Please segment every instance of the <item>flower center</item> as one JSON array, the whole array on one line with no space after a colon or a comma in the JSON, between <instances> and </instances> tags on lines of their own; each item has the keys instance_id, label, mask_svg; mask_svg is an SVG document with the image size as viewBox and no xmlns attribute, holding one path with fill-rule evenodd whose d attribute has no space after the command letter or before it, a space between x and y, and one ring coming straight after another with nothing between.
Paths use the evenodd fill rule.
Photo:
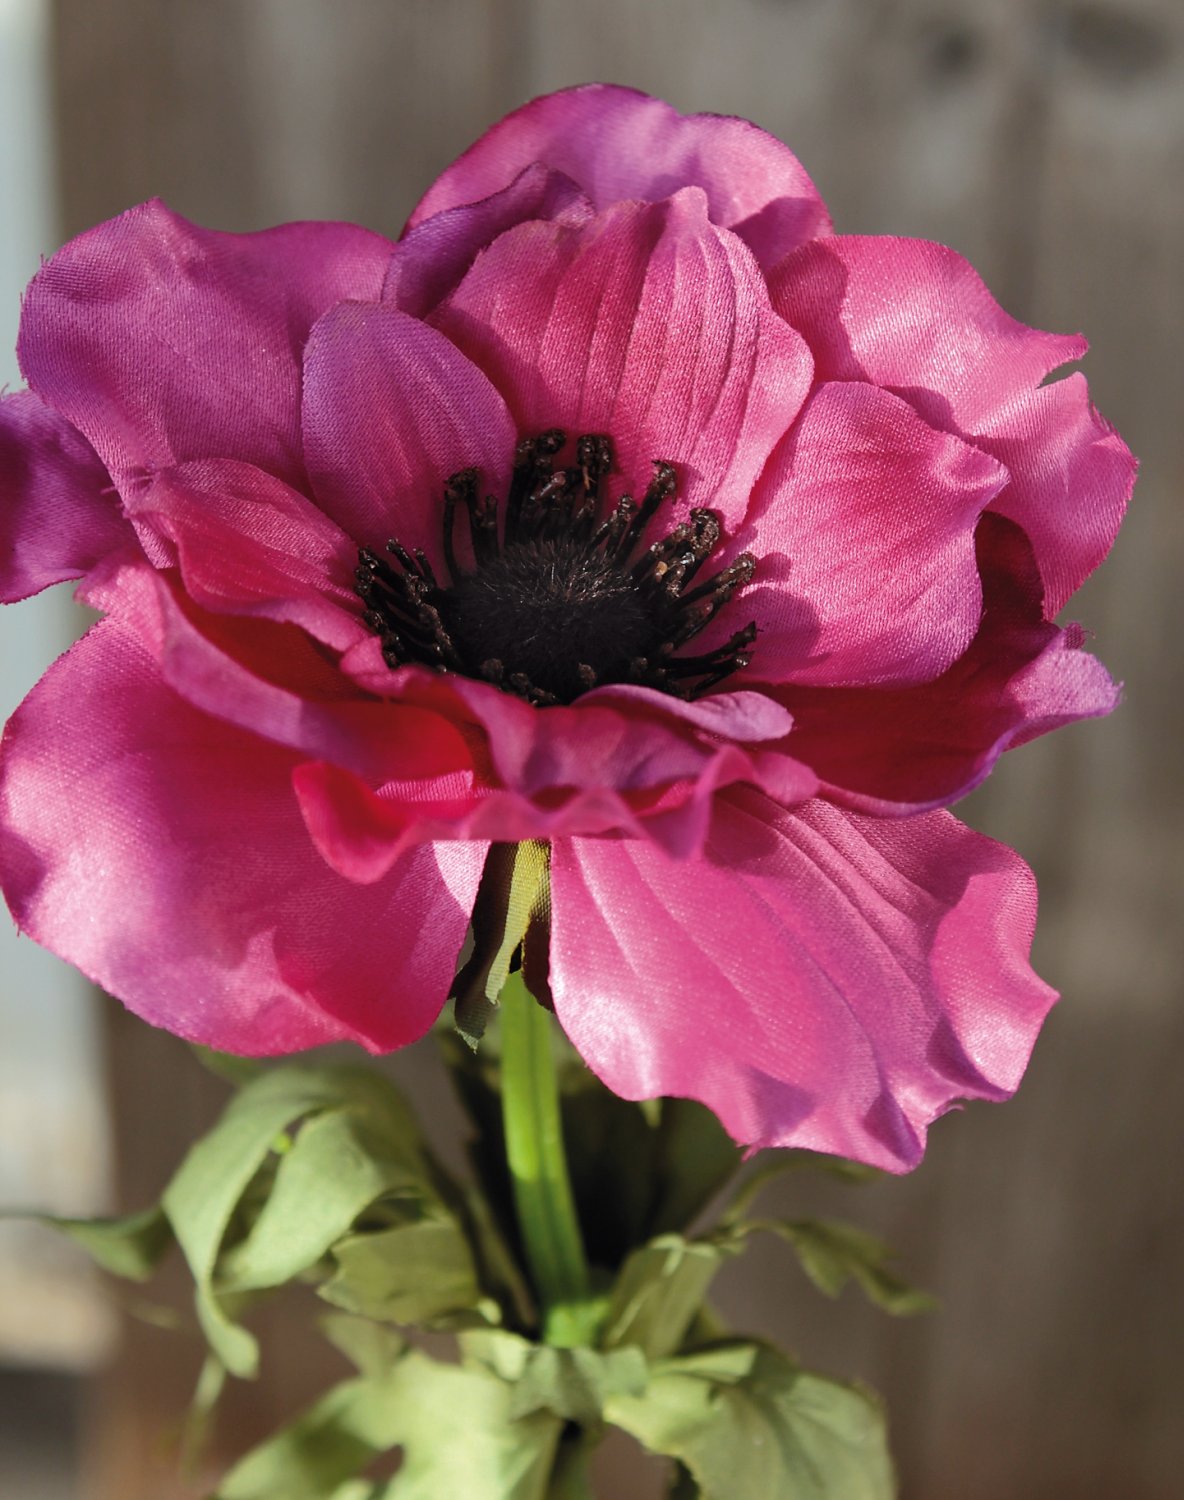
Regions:
<instances>
[{"instance_id":1,"label":"flower center","mask_svg":"<svg viewBox=\"0 0 1184 1500\"><path fill-rule=\"evenodd\" d=\"M654 461L654 477L639 504L628 494L601 520L600 488L613 463L611 440L596 434L578 438L574 464L556 470L554 460L567 441L564 432L553 429L519 443L500 529L497 500L479 495L477 470L462 470L447 481L443 510L443 550L450 580L439 582L423 551L411 553L394 538L386 544L393 563L366 547L360 550L355 586L391 669L414 662L486 680L539 706L567 703L596 685L631 681L687 698L698 697L748 662L757 627L751 622L718 648L696 656L680 652L754 575L755 559L747 552L703 582L697 576L722 539L716 515L700 508L647 548L643 538L660 506L676 493L675 469L666 461ZM456 554L457 519L467 512L470 562L462 566Z\"/></svg>"}]
</instances>

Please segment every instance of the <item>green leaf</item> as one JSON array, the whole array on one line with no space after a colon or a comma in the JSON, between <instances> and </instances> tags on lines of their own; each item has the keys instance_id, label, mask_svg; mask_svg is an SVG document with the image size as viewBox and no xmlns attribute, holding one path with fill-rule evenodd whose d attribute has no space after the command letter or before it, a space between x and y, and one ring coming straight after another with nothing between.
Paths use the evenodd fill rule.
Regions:
<instances>
[{"instance_id":1,"label":"green leaf","mask_svg":"<svg viewBox=\"0 0 1184 1500\"><path fill-rule=\"evenodd\" d=\"M231 1102L214 1128L191 1149L164 1193L162 1205L194 1276L197 1314L212 1349L233 1374L250 1378L258 1371L257 1341L233 1320L213 1284L219 1253L236 1208L283 1131L300 1119L333 1108L352 1108L405 1143L416 1141L416 1125L392 1085L375 1073L359 1068L290 1066L267 1071L246 1086Z\"/></svg>"},{"instance_id":2,"label":"green leaf","mask_svg":"<svg viewBox=\"0 0 1184 1500\"><path fill-rule=\"evenodd\" d=\"M787 1174L802 1171L818 1171L852 1185L865 1184L885 1176L880 1170L841 1158L802 1150L779 1150L770 1157L766 1155L736 1189L719 1220L721 1227L739 1222L768 1183Z\"/></svg>"},{"instance_id":3,"label":"green leaf","mask_svg":"<svg viewBox=\"0 0 1184 1500\"><path fill-rule=\"evenodd\" d=\"M327 1339L356 1367L360 1374L374 1378L387 1376L405 1353L407 1347L405 1339L394 1329L366 1318L345 1313L330 1313L321 1318L319 1324Z\"/></svg>"},{"instance_id":4,"label":"green leaf","mask_svg":"<svg viewBox=\"0 0 1184 1500\"><path fill-rule=\"evenodd\" d=\"M148 1280L173 1242L173 1234L165 1214L159 1206L118 1218L82 1218L38 1215L38 1221L64 1234L80 1246L105 1270L112 1274L136 1281Z\"/></svg>"},{"instance_id":5,"label":"green leaf","mask_svg":"<svg viewBox=\"0 0 1184 1500\"><path fill-rule=\"evenodd\" d=\"M703 1500L767 1500L782 1496L796 1500L891 1500L896 1493L880 1405L865 1392L805 1371L776 1350L754 1343L736 1342L668 1361L652 1371L649 1388L643 1397L615 1396L606 1404L606 1416L653 1452L674 1457L692 1473Z\"/></svg>"},{"instance_id":6,"label":"green leaf","mask_svg":"<svg viewBox=\"0 0 1184 1500\"><path fill-rule=\"evenodd\" d=\"M513 957L522 943L533 920L547 917L550 900L550 844L536 840L490 846L472 916L474 950L454 981L454 1017L457 1030L471 1048L477 1047L507 981Z\"/></svg>"},{"instance_id":7,"label":"green leaf","mask_svg":"<svg viewBox=\"0 0 1184 1500\"><path fill-rule=\"evenodd\" d=\"M412 1195L423 1189L424 1165L390 1130L379 1130L347 1108L318 1115L302 1124L291 1148L280 1158L271 1191L246 1239L218 1265L218 1289L243 1290L279 1286L316 1263L352 1227L358 1216L384 1194L399 1191Z\"/></svg>"},{"instance_id":8,"label":"green leaf","mask_svg":"<svg viewBox=\"0 0 1184 1500\"><path fill-rule=\"evenodd\" d=\"M615 1285L601 1340L605 1348L635 1344L651 1361L678 1351L702 1306L709 1287L726 1256L734 1252L734 1245L688 1241L677 1235L662 1235L634 1253L626 1262Z\"/></svg>"},{"instance_id":9,"label":"green leaf","mask_svg":"<svg viewBox=\"0 0 1184 1500\"><path fill-rule=\"evenodd\" d=\"M485 1296L479 1286L471 1249L455 1219L429 1215L383 1230L346 1237L333 1247L332 1256L336 1269L331 1279L317 1290L321 1297L346 1311L382 1321L427 1327L456 1326L465 1322L499 1322L500 1312L495 1302Z\"/></svg>"},{"instance_id":10,"label":"green leaf","mask_svg":"<svg viewBox=\"0 0 1184 1500\"><path fill-rule=\"evenodd\" d=\"M218 1488L215 1500L329 1500L343 1483L354 1479L377 1456L399 1443L404 1430L399 1409L403 1379L401 1366L382 1379L353 1379L336 1386L291 1425L255 1449L234 1466Z\"/></svg>"},{"instance_id":11,"label":"green leaf","mask_svg":"<svg viewBox=\"0 0 1184 1500\"><path fill-rule=\"evenodd\" d=\"M640 1350L632 1347L602 1352L585 1347L562 1348L536 1343L501 1330L468 1333L461 1340L466 1361L485 1367L512 1386L511 1416L518 1417L545 1410L586 1427L601 1422L606 1400L614 1394L641 1395L647 1384L646 1362Z\"/></svg>"},{"instance_id":12,"label":"green leaf","mask_svg":"<svg viewBox=\"0 0 1184 1500\"><path fill-rule=\"evenodd\" d=\"M896 1253L877 1237L843 1221L805 1219L793 1221L769 1220L744 1221L735 1226L735 1233L770 1232L786 1240L795 1248L805 1272L822 1293L836 1298L848 1282L854 1279L871 1301L894 1315L911 1315L933 1310L937 1302L932 1296L911 1286L891 1267Z\"/></svg>"}]
</instances>

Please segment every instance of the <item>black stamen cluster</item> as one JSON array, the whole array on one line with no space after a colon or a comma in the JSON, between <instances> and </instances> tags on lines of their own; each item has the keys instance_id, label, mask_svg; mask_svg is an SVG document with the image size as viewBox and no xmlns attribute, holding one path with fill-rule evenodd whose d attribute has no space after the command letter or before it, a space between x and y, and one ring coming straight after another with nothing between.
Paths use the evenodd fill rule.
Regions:
<instances>
[{"instance_id":1,"label":"black stamen cluster","mask_svg":"<svg viewBox=\"0 0 1184 1500\"><path fill-rule=\"evenodd\" d=\"M653 477L640 503L625 494L602 521L600 487L613 465L612 443L603 434L578 437L574 464L556 470L554 460L566 443L566 433L554 428L518 444L501 526L496 498L481 495L477 470L463 469L446 482L443 509L443 553L450 578L439 582L422 549L411 553L394 538L386 544L393 564L369 548L361 549L355 577L368 622L381 639L384 658L393 669L413 662L482 679L540 706L567 703L598 684L633 681L688 698L698 697L748 662L757 627L751 622L721 646L698 656L677 655L753 577L756 561L748 552L702 583L695 579L722 539L719 521L710 510L695 509L660 540L643 548L644 535L660 506L677 491L674 466L655 460ZM456 553L458 512L467 514L470 559L463 566Z\"/></svg>"}]
</instances>

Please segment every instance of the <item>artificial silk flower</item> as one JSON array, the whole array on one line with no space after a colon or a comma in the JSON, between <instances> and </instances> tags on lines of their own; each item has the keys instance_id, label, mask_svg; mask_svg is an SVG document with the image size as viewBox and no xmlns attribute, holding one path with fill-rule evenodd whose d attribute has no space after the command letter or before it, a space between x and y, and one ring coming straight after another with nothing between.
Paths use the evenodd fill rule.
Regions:
<instances>
[{"instance_id":1,"label":"artificial silk flower","mask_svg":"<svg viewBox=\"0 0 1184 1500\"><path fill-rule=\"evenodd\" d=\"M590 1067L620 1095L699 1098L742 1143L811 1147L899 1170L917 1163L928 1123L961 1097L1000 1099L1015 1090L1053 993L1029 968L1035 885L1022 860L941 810L984 778L1006 747L1115 706L1115 685L1055 613L1111 546L1133 479L1130 453L1090 405L1082 375L1046 378L1085 351L1084 340L1029 329L1005 314L957 253L927 241L835 235L813 183L785 146L743 121L691 115L621 87L590 86L538 99L497 125L431 187L397 244L347 224L296 224L245 236L199 229L152 202L79 236L41 268L25 300L18 352L29 389L0 403L1 585L10 600L66 578L105 616L35 687L4 733L0 874L16 922L154 1024L224 1050L272 1055L344 1038L383 1052L421 1037L447 999L491 847L533 840L550 846L550 993L559 1022Z\"/></svg>"}]
</instances>

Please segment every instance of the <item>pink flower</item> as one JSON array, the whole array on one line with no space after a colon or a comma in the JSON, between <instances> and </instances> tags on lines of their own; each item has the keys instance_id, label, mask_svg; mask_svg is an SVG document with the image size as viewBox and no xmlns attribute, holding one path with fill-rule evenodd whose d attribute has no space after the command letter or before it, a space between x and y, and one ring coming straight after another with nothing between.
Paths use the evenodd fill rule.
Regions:
<instances>
[{"instance_id":1,"label":"pink flower","mask_svg":"<svg viewBox=\"0 0 1184 1500\"><path fill-rule=\"evenodd\" d=\"M1115 705L1114 684L1053 615L1109 548L1133 480L1130 454L1089 404L1082 375L1044 382L1086 344L1022 326L1003 312L960 256L926 241L834 236L818 193L789 150L744 121L679 114L629 90L593 86L537 100L495 127L433 185L397 246L354 226L304 223L246 236L206 232L149 203L72 241L34 278L24 308L19 354L30 389L0 404L5 597L71 577L106 618L49 671L8 725L3 752L1 875L17 923L155 1024L222 1049L275 1054L345 1037L380 1052L422 1036L445 1002L491 841L552 842L551 988L559 1020L590 1066L619 1094L701 1098L741 1142L812 1147L900 1170L920 1159L927 1123L961 1097L1003 1098L1015 1089L1053 994L1028 968L1035 886L1019 858L938 810L979 782L1005 747Z\"/></svg>"}]
</instances>

